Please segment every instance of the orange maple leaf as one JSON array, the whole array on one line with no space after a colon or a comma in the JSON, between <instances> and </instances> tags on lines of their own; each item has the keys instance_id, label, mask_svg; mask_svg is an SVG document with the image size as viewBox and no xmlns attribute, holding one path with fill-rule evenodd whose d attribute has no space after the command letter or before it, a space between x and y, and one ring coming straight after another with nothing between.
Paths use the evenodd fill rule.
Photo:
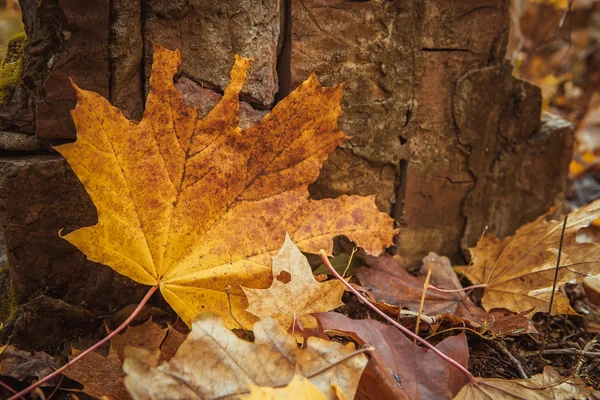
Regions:
<instances>
[{"instance_id":1,"label":"orange maple leaf","mask_svg":"<svg viewBox=\"0 0 600 400\"><path fill-rule=\"evenodd\" d=\"M343 234L370 253L377 254L393 243L393 219L377 210L373 197L345 196L317 201L309 199L308 187L318 176L320 167L329 154L348 137L337 128L342 87L324 88L313 74L258 123L244 131L238 126L239 96L251 60L237 56L231 74L231 80L221 100L205 118L199 118L195 107L187 106L173 84L173 77L181 61L180 50L170 51L155 44L153 68L145 111L141 122L131 121L100 95L76 87L78 103L72 114L78 134L77 142L57 147L84 185L98 210L98 223L63 236L91 260L108 265L118 272L146 285L158 285L165 299L188 324L200 311L209 310L221 314L228 326L236 326L227 306L226 288L231 284L233 313L244 323L252 323L257 319L246 312L247 302L240 287L266 288L271 280L271 257L280 247L287 231L301 250L308 252L332 251L332 238Z\"/></svg>"}]
</instances>

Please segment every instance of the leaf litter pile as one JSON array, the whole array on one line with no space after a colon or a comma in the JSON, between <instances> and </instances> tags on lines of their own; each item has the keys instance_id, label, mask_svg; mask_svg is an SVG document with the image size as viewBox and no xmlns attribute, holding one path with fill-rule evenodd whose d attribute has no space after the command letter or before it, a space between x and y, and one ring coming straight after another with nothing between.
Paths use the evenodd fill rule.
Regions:
<instances>
[{"instance_id":1,"label":"leaf litter pile","mask_svg":"<svg viewBox=\"0 0 600 400\"><path fill-rule=\"evenodd\" d=\"M77 142L57 147L84 185L98 211L98 223L63 236L90 258L150 288L147 295L130 317L91 348L77 344L70 347L69 364L60 369L57 360L45 353L29 354L9 345L0 350L0 373L15 382L34 383L12 397L58 394L72 398L149 399L344 399L599 398L599 345L591 336L593 320L566 316L582 312L571 285L600 275L600 245L581 233L600 216L600 201L583 207L563 219L544 215L502 241L486 234L471 252L471 264L453 267L447 258L430 253L418 270L401 258L384 253L394 240L393 220L376 208L373 197L347 196L316 201L309 198L308 185L317 179L323 160L348 137L337 128L342 87L324 88L312 75L259 122L246 130L239 127L239 95L251 60L237 57L223 98L208 115L199 118L197 109L186 104L172 82L182 55L155 45L150 89L142 122L129 121L103 97L76 87L78 103L72 114L78 133ZM157 290L179 317L169 323L150 320L126 328ZM360 250L333 256L333 238L343 235ZM569 338L556 338L556 326L569 326ZM306 254L319 254L323 264L309 264ZM593 306L588 304L587 316L595 316Z\"/></svg>"}]
</instances>

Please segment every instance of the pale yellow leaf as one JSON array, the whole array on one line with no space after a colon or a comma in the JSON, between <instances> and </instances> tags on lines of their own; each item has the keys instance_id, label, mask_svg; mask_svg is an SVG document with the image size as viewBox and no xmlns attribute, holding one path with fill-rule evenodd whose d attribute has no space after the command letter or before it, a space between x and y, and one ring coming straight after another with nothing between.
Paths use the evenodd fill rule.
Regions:
<instances>
[{"instance_id":1,"label":"pale yellow leaf","mask_svg":"<svg viewBox=\"0 0 600 400\"><path fill-rule=\"evenodd\" d=\"M306 258L294 244L287 234L286 239L279 253L272 260L273 281L271 287L267 289L255 289L243 288L250 304L247 311L261 319L272 318L277 320L287 331L297 320L303 328L313 328L317 326L316 319L309 314L329 311L343 305L341 298L344 292L345 285L336 279L320 283L316 281L311 268Z\"/></svg>"}]
</instances>

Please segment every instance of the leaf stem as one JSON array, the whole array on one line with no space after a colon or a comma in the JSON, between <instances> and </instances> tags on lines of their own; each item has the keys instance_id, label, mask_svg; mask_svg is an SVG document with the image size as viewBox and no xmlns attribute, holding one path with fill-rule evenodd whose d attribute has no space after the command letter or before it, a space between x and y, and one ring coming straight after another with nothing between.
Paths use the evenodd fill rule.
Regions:
<instances>
[{"instance_id":1,"label":"leaf stem","mask_svg":"<svg viewBox=\"0 0 600 400\"><path fill-rule=\"evenodd\" d=\"M320 250L318 254L319 254L323 262L334 276L339 280L343 282L346 287L362 301L382 317L399 329L405 334L418 341L433 352L456 368L468 377L469 384L476 384L475 378L468 370L455 360L447 356L434 346L409 330L405 327L398 323L376 307L371 303L353 287L340 276L331 264L324 250Z\"/></svg>"},{"instance_id":2,"label":"leaf stem","mask_svg":"<svg viewBox=\"0 0 600 400\"><path fill-rule=\"evenodd\" d=\"M417 316L414 335L418 336L420 327L421 317L423 310L428 287L432 272L433 263L431 260L428 264L428 270L425 281L423 287L423 291L420 302L419 310ZM417 341L416 338L412 340L416 344Z\"/></svg>"},{"instance_id":3,"label":"leaf stem","mask_svg":"<svg viewBox=\"0 0 600 400\"><path fill-rule=\"evenodd\" d=\"M487 287L487 284L482 284L474 285L458 289L442 289L430 284L428 287L431 289L435 291L447 293L456 293L460 292L473 290L477 288L483 288Z\"/></svg>"},{"instance_id":4,"label":"leaf stem","mask_svg":"<svg viewBox=\"0 0 600 400\"><path fill-rule=\"evenodd\" d=\"M104 338L83 352L63 366L44 378L34 383L25 389L11 397L7 400L15 400L29 393L44 383L59 375L69 368L72 365L76 363L95 350L107 342L113 337L129 325L140 312L151 297L157 290L159 286L158 285L150 288L150 289L130 316L117 328Z\"/></svg>"}]
</instances>

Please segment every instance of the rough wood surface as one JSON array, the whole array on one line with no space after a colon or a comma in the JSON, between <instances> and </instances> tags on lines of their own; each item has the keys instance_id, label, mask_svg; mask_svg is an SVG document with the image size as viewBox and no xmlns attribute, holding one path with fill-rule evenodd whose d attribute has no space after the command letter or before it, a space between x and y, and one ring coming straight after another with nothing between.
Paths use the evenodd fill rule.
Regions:
<instances>
[{"instance_id":1,"label":"rough wood surface","mask_svg":"<svg viewBox=\"0 0 600 400\"><path fill-rule=\"evenodd\" d=\"M50 140L74 139L75 131L68 111L75 103L68 75L81 87L101 93L133 119L141 118L152 56L152 40L171 48L181 46L184 61L176 83L186 100L209 109L217 101L228 80L235 53L255 59L242 95L244 123L251 124L314 71L324 85L345 84L340 127L353 138L326 161L318 181L310 188L313 198L335 197L341 194L376 194L378 206L396 218L400 230L396 251L416 261L431 251L462 261L464 247L473 246L485 227L501 237L511 234L518 226L544 212L563 195L572 143L571 126L549 116L540 121L540 89L514 78L504 57L509 23L508 0L411 0L352 2L337 0L238 0L227 2L152 0L21 0L24 22L30 42L25 51L23 85L0 110L1 148L8 151L49 152L47 142L24 139L23 134ZM80 253L57 236L59 228L93 225L96 213L82 187L59 158L45 156L3 161L0 194L0 217L6 236L10 269L19 304L25 304L40 294L98 311L111 304L116 307L136 298L139 287L133 287L107 268L87 262Z\"/></svg>"}]
</instances>

